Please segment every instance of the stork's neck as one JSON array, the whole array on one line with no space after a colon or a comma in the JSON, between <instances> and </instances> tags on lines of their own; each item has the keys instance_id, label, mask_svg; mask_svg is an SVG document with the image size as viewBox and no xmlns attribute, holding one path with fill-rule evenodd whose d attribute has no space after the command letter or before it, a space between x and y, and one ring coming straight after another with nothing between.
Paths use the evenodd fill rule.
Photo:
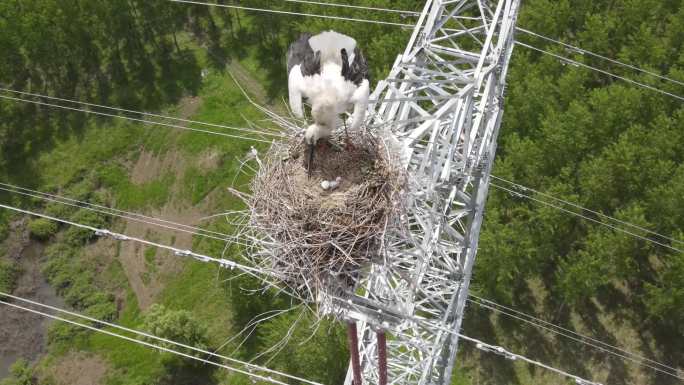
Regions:
<instances>
[{"instance_id":1,"label":"stork's neck","mask_svg":"<svg viewBox=\"0 0 684 385\"><path fill-rule=\"evenodd\" d=\"M341 72L341 66L338 64L334 62L327 62L322 65L321 74L322 77L327 78L337 77L340 76Z\"/></svg>"}]
</instances>

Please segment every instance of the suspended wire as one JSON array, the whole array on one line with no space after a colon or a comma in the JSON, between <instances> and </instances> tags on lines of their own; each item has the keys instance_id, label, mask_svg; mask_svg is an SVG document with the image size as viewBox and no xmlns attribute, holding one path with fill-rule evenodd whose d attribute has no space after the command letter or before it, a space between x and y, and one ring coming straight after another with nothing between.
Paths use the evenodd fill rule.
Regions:
<instances>
[{"instance_id":1,"label":"suspended wire","mask_svg":"<svg viewBox=\"0 0 684 385\"><path fill-rule=\"evenodd\" d=\"M438 330L444 333L455 336L476 344L476 348L488 352L504 356L509 359L513 360L520 359L533 365L538 366L551 371L562 376L572 378L576 384L583 385L603 385L599 383L590 381L564 371L525 357L521 355L512 353L501 347L488 344L484 342L468 336L444 326L441 320L436 323L420 316L405 314L407 315L403 315L404 320L418 325L427 330ZM395 330L389 331L395 335L402 336L411 340L417 337L403 331ZM372 308L363 303L355 303L357 307L368 309L373 312L377 312L377 308ZM331 298L341 302L348 303L350 298L342 298L331 294Z\"/></svg>"},{"instance_id":2,"label":"suspended wire","mask_svg":"<svg viewBox=\"0 0 684 385\"><path fill-rule=\"evenodd\" d=\"M501 190L506 191L515 196L520 196L565 212L595 223L632 236L651 243L676 251L680 253L684 253L684 250L672 246L655 240L651 238L645 237L616 226L603 222L557 205L555 205L546 201L535 198L531 196L496 184L490 181L490 185Z\"/></svg>"},{"instance_id":3,"label":"suspended wire","mask_svg":"<svg viewBox=\"0 0 684 385\"><path fill-rule=\"evenodd\" d=\"M675 98L684 102L684 97L658 88L644 83L633 80L629 78L618 75L612 73L568 58L530 45L519 41L515 41L515 44L522 46L529 49L537 51L556 58L567 63L589 69L632 84Z\"/></svg>"},{"instance_id":4,"label":"suspended wire","mask_svg":"<svg viewBox=\"0 0 684 385\"><path fill-rule=\"evenodd\" d=\"M573 51L575 51L581 54L585 54L608 61L614 64L629 68L633 70L647 74L651 76L683 86L684 86L684 82L640 68L636 66L613 59L581 48L534 32L520 27L516 27L517 30L522 32L545 40L551 42L559 44Z\"/></svg>"},{"instance_id":5,"label":"suspended wire","mask_svg":"<svg viewBox=\"0 0 684 385\"><path fill-rule=\"evenodd\" d=\"M120 115L101 112L49 103L13 97L4 95L0 95L0 98L34 104L81 112L120 119L134 121L146 124L158 125L185 130L222 136L237 139L267 143L271 143L271 141L252 137L247 137L225 133L218 132L202 129L193 128L179 125L148 120L128 117Z\"/></svg>"},{"instance_id":6,"label":"suspended wire","mask_svg":"<svg viewBox=\"0 0 684 385\"><path fill-rule=\"evenodd\" d=\"M481 307L507 316L569 339L586 345L607 353L679 379L684 379L677 374L677 369L673 367L639 355L626 350L606 343L597 339L592 338L524 313L517 310L471 294L469 295L468 301Z\"/></svg>"},{"instance_id":7,"label":"suspended wire","mask_svg":"<svg viewBox=\"0 0 684 385\"><path fill-rule=\"evenodd\" d=\"M76 104L129 113L165 119L187 123L202 125L244 132L252 134L267 135L277 137L283 137L282 134L275 132L270 132L267 130L259 131L248 128L231 126L186 119L170 116L144 112L121 108L68 99L46 95L21 91L0 87L0 91L12 93L39 98L54 100Z\"/></svg>"},{"instance_id":8,"label":"suspended wire","mask_svg":"<svg viewBox=\"0 0 684 385\"><path fill-rule=\"evenodd\" d=\"M370 23L399 26L402 27L415 27L415 25L402 23L398 23L375 20L360 19L347 17L337 16L321 15L308 13L285 11L270 9L247 7L234 5L210 3L200 1L182 0L167 0L176 3L183 3L228 8L241 9L245 10L281 14L313 17ZM565 62L607 75L616 79L619 79L632 84L684 101L684 97L623 76L617 75L607 71L558 55L516 40L515 43L522 46L554 57ZM320 5L335 6L342 6L342 4L315 2ZM390 9L384 9L382 10L391 11ZM647 72L645 69L640 71Z\"/></svg>"},{"instance_id":9,"label":"suspended wire","mask_svg":"<svg viewBox=\"0 0 684 385\"><path fill-rule=\"evenodd\" d=\"M234 5L211 3L199 1L183 0L167 0L176 3L184 3L188 4L212 6L216 7L229 8L251 11L255 11L279 14L314 17L329 19L339 20L360 22L383 25L387 25L413 28L414 24L410 24L373 20L346 17L325 15L306 13L278 10L259 8L249 7Z\"/></svg>"},{"instance_id":10,"label":"suspended wire","mask_svg":"<svg viewBox=\"0 0 684 385\"><path fill-rule=\"evenodd\" d=\"M404 10L382 8L363 6L344 4L335 3L327 2L323 2L303 0L282 0L285 2L300 3L316 5L337 7L355 9L377 11L385 12L390 13L397 13L403 15L417 16L421 14L420 12Z\"/></svg>"},{"instance_id":11,"label":"suspended wire","mask_svg":"<svg viewBox=\"0 0 684 385\"><path fill-rule=\"evenodd\" d=\"M285 382L263 375L252 373L251 370L257 370L271 374L280 376L312 385L322 385L322 384L284 373L254 364L218 354L192 346L133 329L97 319L80 314L33 301L6 293L0 291L0 296L7 297L37 306L50 309L54 311L90 321L99 324L121 330L165 343L170 344L238 364L242 365L248 369L244 370L213 361L198 357L156 344L123 335L65 318L56 315L33 309L9 302L0 300L1 304L32 313L64 322L100 333L143 345L187 358L199 361L251 377L272 383L283 385L288 385Z\"/></svg>"},{"instance_id":12,"label":"suspended wire","mask_svg":"<svg viewBox=\"0 0 684 385\"><path fill-rule=\"evenodd\" d=\"M554 43L559 44L573 51L583 54L589 55L636 71L641 72L660 79L684 86L684 82L626 63L611 58L561 41L556 39L551 38L521 27L516 27L516 30L545 40ZM352 5L335 3L303 0L282 0L286 2L310 4L316 5L337 7L377 11L400 14L410 16L419 16L421 12L405 10L370 7Z\"/></svg>"},{"instance_id":13,"label":"suspended wire","mask_svg":"<svg viewBox=\"0 0 684 385\"><path fill-rule=\"evenodd\" d=\"M477 349L499 355L513 361L518 360L524 361L530 364L544 368L562 376L570 378L574 380L577 385L602 385L601 383L590 381L572 374L537 361L533 360L521 355L513 353L500 346L492 345L471 337L458 333L459 337L470 342L475 343Z\"/></svg>"},{"instance_id":14,"label":"suspended wire","mask_svg":"<svg viewBox=\"0 0 684 385\"><path fill-rule=\"evenodd\" d=\"M403 27L415 27L415 25L409 24L343 17L286 11L221 4L187 0L167 0L172 2L221 7L273 13L333 19L398 26ZM565 62L601 73L656 92L684 101L684 97L635 80L606 71L547 51L519 41L515 41L515 43L522 46L554 57ZM634 66L614 60L574 46L566 45L579 51L617 63L648 74L680 84L684 84L676 80L668 78ZM327 6L340 7L347 6L342 4L318 2L312 2L301 0L289 0L289 1L315 4ZM517 28L525 33L529 33L564 45L566 44L535 33L531 31ZM377 8L374 10L380 10L390 12L404 12L400 10ZM357 6L349 6L348 7L354 8Z\"/></svg>"},{"instance_id":15,"label":"suspended wire","mask_svg":"<svg viewBox=\"0 0 684 385\"><path fill-rule=\"evenodd\" d=\"M99 229L94 227L73 222L26 210L21 209L6 205L0 203L0 207L19 212L44 218L86 229L93 231L98 235L108 235L120 240L129 240L173 251L176 255L183 256L189 256L204 262L217 262L222 266L226 266L232 268L237 268L263 281L267 282L258 275L268 275L268 273L261 270L241 265L229 260L215 258L193 252L189 250L180 250L180 249L113 232L105 229ZM436 327L448 333L455 334L466 340L478 343L477 348L483 350L501 354L505 352L506 358L513 359L519 358L527 362L547 369L582 382L577 382L578 384L597 385L596 383L590 382L568 373L522 356L511 353L502 348L487 344L443 327L439 326ZM417 318L414 320L424 324L426 321ZM12 306L14 305L1 301L0 303ZM429 328L436 325L429 324Z\"/></svg>"},{"instance_id":16,"label":"suspended wire","mask_svg":"<svg viewBox=\"0 0 684 385\"><path fill-rule=\"evenodd\" d=\"M450 329L440 325L429 324L425 326L431 328L435 328L445 333L456 336L464 340L475 344L475 348L482 351L499 355L513 361L520 360L553 372L561 376L573 379L576 384L581 385L603 385L600 383L591 381L556 368L535 360L530 359L522 355L513 353L500 346L492 345ZM398 332L394 334L403 336L406 338L412 339L416 337L403 332ZM413 317L406 317L418 323L425 323L424 319Z\"/></svg>"},{"instance_id":17,"label":"suspended wire","mask_svg":"<svg viewBox=\"0 0 684 385\"><path fill-rule=\"evenodd\" d=\"M576 383L589 385L593 384L600 385L544 364L507 351L504 348L488 344L473 338L446 329L447 332L458 335L465 340L475 343L478 349L491 352L505 356L510 359L520 359L532 364L539 366L570 378L575 379ZM195 4L256 11L293 15L362 22L405 27L413 27L413 25L407 24L352 18L274 10L201 2L197 1L179 0L168 0L172 2ZM684 101L682 97L636 81L604 71L594 67L551 53L521 42L515 42L523 46L555 57L566 62L600 72L612 77L637 85ZM517 28L523 32L558 43L582 53L586 53L648 74L669 81L684 85L684 83L617 61L546 37L524 29ZM653 242L661 246L667 247L676 251L682 252L682 250L678 249L609 225L581 215L577 213L564 209L526 195L518 193L492 183L494 187L507 191L515 195L521 195L538 202L549 205L558 209L594 222L605 225L614 229L647 241ZM29 214L35 215L91 230L100 233L105 232L116 237L117 236L132 240L137 241L168 249L169 247L115 233L90 227L28 211L14 208L0 204L1 207ZM37 96L64 101L128 112L144 115L171 119L191 123L202 124L225 128L241 130L238 128L182 119L110 107L34 94L24 93L33 96ZM315 4L320 5L352 8L392 12L410 15L418 15L418 12L387 9L371 7L364 7L341 4L316 2L312 1L296 0L284 0L289 2ZM13 98L0 95L3 98L28 102L32 103L102 115L116 117L120 116L73 108L45 103L29 101L23 99ZM616 347L611 347L639 358L667 368L674 369L668 366L649 359L635 355ZM636 228L678 242L682 242L661 235L646 229L625 222L623 224L629 225ZM174 127L175 125L153 122L136 119L121 117L121 118L138 121L145 123L164 125ZM206 258L224 264L220 261L226 261L205 256L197 255L204 258L197 258L206 262ZM219 133L203 130L191 129L191 130L204 132L227 136L231 136L229 134ZM588 209L584 209L597 214L615 220L619 222L623 222ZM4 91L22 93L22 92L0 88ZM232 136L240 139L255 140L257 139ZM18 306L1 301L0 303L16 307ZM183 253L189 252L173 248L169 248ZM595 342L610 346L598 340L594 340ZM653 368L667 374L673 375L657 368ZM177 128L189 129L187 127L177 126ZM564 202L580 208L570 202ZM43 314L49 317L59 319L53 316ZM210 361L205 362L216 365L217 364ZM582 338L593 339L580 335ZM72 321L66 320L62 321L73 323ZM103 331L99 329L91 328L97 331ZM132 341L140 343L142 341L134 340ZM188 357L195 359L197 357L190 356ZM503 181L508 182L500 178L496 178ZM24 310L32 311L29 308ZM86 324L81 326L88 327ZM209 351L204 353L211 354ZM234 264L229 260L230 264ZM259 269L248 268L254 270ZM528 188L531 191L536 191Z\"/></svg>"},{"instance_id":18,"label":"suspended wire","mask_svg":"<svg viewBox=\"0 0 684 385\"><path fill-rule=\"evenodd\" d=\"M85 209L91 211L113 216L138 222L196 235L223 241L230 241L230 235L223 233L209 230L198 227L182 224L167 220L148 216L141 214L126 211L65 197L53 194L46 193L9 184L0 182L0 191L4 191L52 202L58 203L73 207Z\"/></svg>"},{"instance_id":19,"label":"suspended wire","mask_svg":"<svg viewBox=\"0 0 684 385\"><path fill-rule=\"evenodd\" d=\"M108 230L87 225L23 209L3 204L0 204L0 208L4 208L13 211L38 217L54 221L89 230L100 236L108 236L121 241L130 241L171 251L177 256L188 257L204 262L214 262L225 268L240 270L263 281L260 275L271 275L271 274L258 268L246 266L230 260L217 258L194 252L190 250L185 250L174 247L119 233Z\"/></svg>"},{"instance_id":20,"label":"suspended wire","mask_svg":"<svg viewBox=\"0 0 684 385\"><path fill-rule=\"evenodd\" d=\"M684 241L673 238L667 236L645 228L610 216L594 210L589 209L572 202L561 199L551 195L519 184L491 174L491 177L511 185L522 191L530 191L534 193L548 198L564 204L569 205L578 209L589 212L593 214L621 224L659 237L677 243L684 245Z\"/></svg>"},{"instance_id":21,"label":"suspended wire","mask_svg":"<svg viewBox=\"0 0 684 385\"><path fill-rule=\"evenodd\" d=\"M192 258L201 262L210 263L215 263L224 268L233 269L238 269L246 274L263 282L272 288L274 288L294 298L306 302L298 294L280 287L266 278L273 278L277 280L283 280L277 274L258 268L248 266L226 259L213 257L195 252L191 250L185 250L159 243L111 231L112 230L99 228L31 211L3 204L0 204L0 208L4 208L12 211L47 219L92 231L96 236L107 236L119 241L130 241L167 250L173 252L175 256Z\"/></svg>"},{"instance_id":22,"label":"suspended wire","mask_svg":"<svg viewBox=\"0 0 684 385\"><path fill-rule=\"evenodd\" d=\"M279 375L314 385L321 385L314 382L238 360L160 337L76 313L9 294L0 292L3 296L53 310L62 313L88 320L100 324L164 342L226 360L270 373ZM181 355L187 358L195 359L212 365L219 366L250 376L279 384L284 384L270 377L265 378L255 374L207 360L147 342L125 336L46 313L24 307L8 302L0 300L2 304L58 320L123 339L172 353ZM588 385L601 385L598 383L592 382L542 363L508 351L501 347L488 344L474 338L443 328L446 332L457 335L465 340L476 344L476 349L504 356L508 359L515 360L519 359L554 372L563 376L574 379L577 384Z\"/></svg>"}]
</instances>

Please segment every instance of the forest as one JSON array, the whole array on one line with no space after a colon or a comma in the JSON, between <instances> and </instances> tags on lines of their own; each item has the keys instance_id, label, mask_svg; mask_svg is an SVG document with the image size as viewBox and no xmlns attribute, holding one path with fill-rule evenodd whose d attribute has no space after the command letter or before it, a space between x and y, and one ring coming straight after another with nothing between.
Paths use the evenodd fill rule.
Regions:
<instances>
[{"instance_id":1,"label":"forest","mask_svg":"<svg viewBox=\"0 0 684 385\"><path fill-rule=\"evenodd\" d=\"M287 45L302 33L333 29L358 39L369 61L374 84L385 76L410 37L411 28L163 1L129 0L6 0L0 3L0 202L95 227L105 227L219 256L226 246L221 241L155 229L140 223L18 193L13 185L152 216L166 217L214 231L231 232L231 223L201 219L242 205L225 190L232 185L245 189L250 177L240 171L240 159L253 145L261 150L266 146L245 140L224 140L194 132L144 124L147 117L126 111L137 123L116 118L120 114L94 105L157 113L218 124L241 126L264 117L245 99L231 77L238 77L254 98L278 111L287 95L285 60ZM684 378L684 142L684 101L516 44L508 74L505 110L471 289L473 294L677 368ZM169 252L95 237L92 232L0 209L0 292L33 295L29 280L46 281L56 303L78 312L329 384L343 383L348 360L344 328L331 322L315 326L312 317L284 295L262 290L259 281L195 261L182 261ZM524 0L517 26L676 80L669 81L574 50L522 31L516 40L672 94L684 96L684 2L673 0ZM18 339L0 350L0 385L10 385L84 383L122 385L163 384L250 384L246 377L58 322L51 322L43 334L32 335L38 350L7 353L30 337L25 330L0 331L0 342ZM679 379L538 329L472 302L466 310L463 333L604 384L679 384ZM463 342L452 384L525 384L570 383L552 374L476 350ZM214 1L222 4L412 24L415 16L281 1ZM421 12L424 1L360 0L346 3ZM1 327L18 320L39 330L45 326L36 318L18 319L7 306L0 309ZM83 105L36 97L32 93L92 103L83 114ZM241 247L230 246L225 255L240 261ZM254 318L271 310L279 313L255 326Z\"/></svg>"}]
</instances>

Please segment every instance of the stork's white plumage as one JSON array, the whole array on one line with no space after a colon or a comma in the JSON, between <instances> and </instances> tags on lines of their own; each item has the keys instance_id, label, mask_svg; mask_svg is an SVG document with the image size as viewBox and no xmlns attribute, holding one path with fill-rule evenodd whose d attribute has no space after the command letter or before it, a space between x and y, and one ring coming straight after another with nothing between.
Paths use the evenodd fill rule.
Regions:
<instances>
[{"instance_id":1,"label":"stork's white plumage","mask_svg":"<svg viewBox=\"0 0 684 385\"><path fill-rule=\"evenodd\" d=\"M314 145L320 139L327 139L339 124L339 115L354 107L349 127L351 131L357 130L364 121L369 97L369 80L367 63L355 40L348 36L332 31L327 31L316 35L304 34L296 41L291 44L288 51L288 78L289 100L292 111L297 117L303 117L302 98L306 97L312 105L311 113L314 123L306 129L305 138L307 144Z\"/></svg>"}]
</instances>

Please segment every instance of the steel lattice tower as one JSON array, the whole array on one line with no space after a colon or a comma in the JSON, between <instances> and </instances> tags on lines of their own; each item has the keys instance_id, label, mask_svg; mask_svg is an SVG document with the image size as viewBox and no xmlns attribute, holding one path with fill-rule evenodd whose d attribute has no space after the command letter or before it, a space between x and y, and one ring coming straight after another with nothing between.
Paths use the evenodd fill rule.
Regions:
<instances>
[{"instance_id":1,"label":"steel lattice tower","mask_svg":"<svg viewBox=\"0 0 684 385\"><path fill-rule=\"evenodd\" d=\"M454 364L458 340L488 189L490 171L496 148L496 140L502 117L506 74L513 46L515 26L520 0L428 0L404 53L398 56L388 77L379 83L372 96L370 127L380 127L400 145L413 188L410 201L406 203L405 231L398 230L387 238L387 253L374 263L362 280L363 288L342 298L333 298L334 307L343 311L348 319L358 321L361 364L365 384L378 384L376 330L387 330L389 384L449 384ZM351 370L345 384L352 384Z\"/></svg>"}]
</instances>

